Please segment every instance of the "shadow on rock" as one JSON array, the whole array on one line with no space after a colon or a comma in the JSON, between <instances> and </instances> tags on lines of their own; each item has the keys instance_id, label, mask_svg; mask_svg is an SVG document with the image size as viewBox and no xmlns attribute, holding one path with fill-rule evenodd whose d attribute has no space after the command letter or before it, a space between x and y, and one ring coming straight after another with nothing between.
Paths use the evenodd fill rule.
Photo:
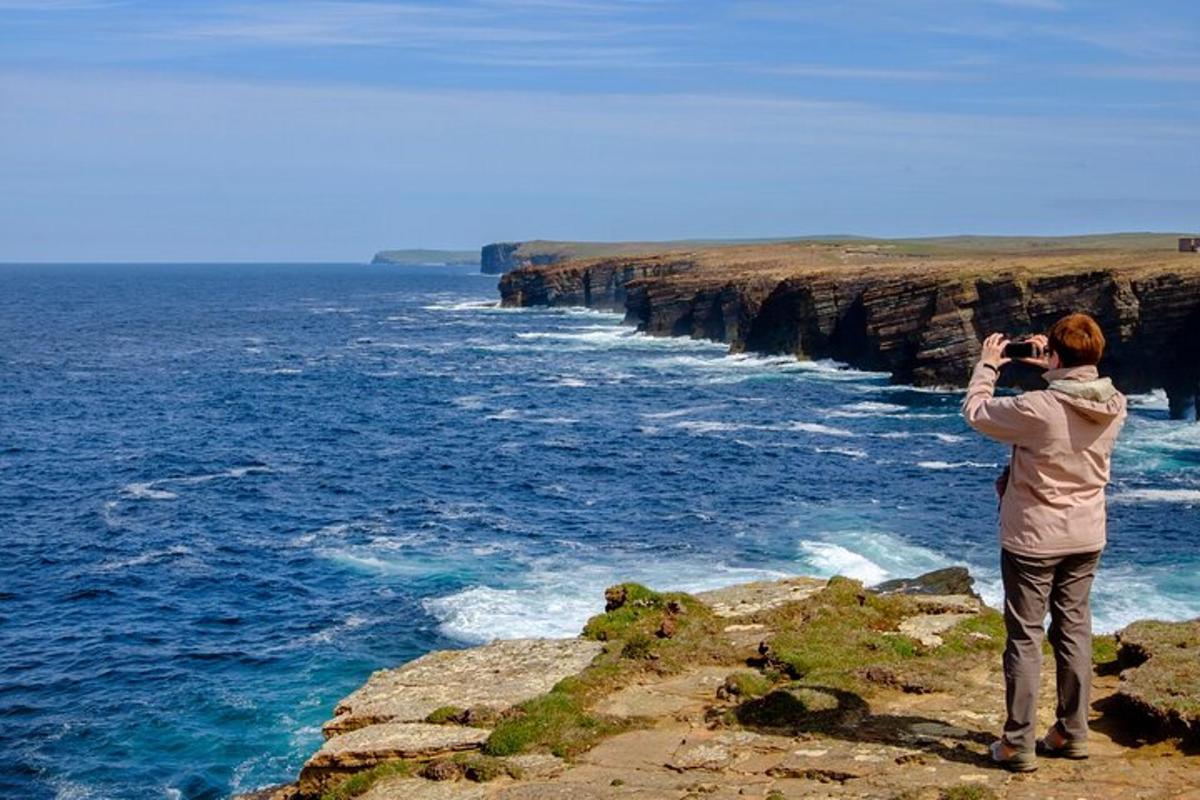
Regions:
<instances>
[{"instance_id":1,"label":"shadow on rock","mask_svg":"<svg viewBox=\"0 0 1200 800\"><path fill-rule=\"evenodd\" d=\"M803 686L776 690L764 696L744 702L732 710L733 717L743 727L760 732L796 736L819 734L849 741L915 749L945 760L980 767L992 765L987 755L971 749L967 743L986 745L997 739L993 733L964 729L933 718L907 715L873 714L868 703L857 693L825 686Z\"/></svg>"}]
</instances>

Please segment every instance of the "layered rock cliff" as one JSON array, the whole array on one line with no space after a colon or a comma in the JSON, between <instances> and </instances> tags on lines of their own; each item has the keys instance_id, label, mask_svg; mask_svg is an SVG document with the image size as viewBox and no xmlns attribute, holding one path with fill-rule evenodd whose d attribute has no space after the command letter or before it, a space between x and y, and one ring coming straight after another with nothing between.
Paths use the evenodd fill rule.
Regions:
<instances>
[{"instance_id":1,"label":"layered rock cliff","mask_svg":"<svg viewBox=\"0 0 1200 800\"><path fill-rule=\"evenodd\" d=\"M729 343L731 350L840 360L860 369L888 371L896 382L924 386L963 386L984 336L994 330L1016 335L1045 330L1055 319L1074 310L1089 313L1099 321L1109 342L1102 368L1126 393L1166 389L1174 417L1193 412L1200 389L1200 256L1166 251L1087 250L1051 253L962 253L949 248L921 254L871 244L789 244L672 252L652 256L571 260L543 267L522 267L503 276L499 288L505 305L581 305L624 310L627 320L649 334L701 337ZM1013 369L1009 382L1034 387L1039 379L1033 369Z\"/></svg>"}]
</instances>

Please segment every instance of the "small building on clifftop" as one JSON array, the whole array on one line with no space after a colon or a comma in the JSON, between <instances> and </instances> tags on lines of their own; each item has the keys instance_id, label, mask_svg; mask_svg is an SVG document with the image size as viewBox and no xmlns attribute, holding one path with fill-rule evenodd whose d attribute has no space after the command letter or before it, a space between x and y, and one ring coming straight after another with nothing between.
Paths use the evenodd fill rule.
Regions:
<instances>
[{"instance_id":1,"label":"small building on clifftop","mask_svg":"<svg viewBox=\"0 0 1200 800\"><path fill-rule=\"evenodd\" d=\"M1200 252L1200 237L1184 237L1178 239L1179 252Z\"/></svg>"}]
</instances>

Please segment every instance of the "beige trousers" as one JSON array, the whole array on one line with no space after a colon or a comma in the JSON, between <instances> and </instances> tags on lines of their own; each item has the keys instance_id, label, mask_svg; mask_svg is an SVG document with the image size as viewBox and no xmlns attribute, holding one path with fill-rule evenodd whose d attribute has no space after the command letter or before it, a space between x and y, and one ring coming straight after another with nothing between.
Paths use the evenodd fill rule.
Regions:
<instances>
[{"instance_id":1,"label":"beige trousers","mask_svg":"<svg viewBox=\"0 0 1200 800\"><path fill-rule=\"evenodd\" d=\"M1006 688L1007 720L1004 727L1004 739L1019 750L1033 752L1036 740L1036 721L1038 690L1042 658L1043 626L1048 606L1051 618L1049 636L1056 662L1057 694L1056 718L1060 731L1072 740L1086 741L1092 667L1090 590L1100 557L1100 551L1051 557L1026 557L1002 550L1001 564L1005 599L1004 613L1007 637L1003 660Z\"/></svg>"}]
</instances>

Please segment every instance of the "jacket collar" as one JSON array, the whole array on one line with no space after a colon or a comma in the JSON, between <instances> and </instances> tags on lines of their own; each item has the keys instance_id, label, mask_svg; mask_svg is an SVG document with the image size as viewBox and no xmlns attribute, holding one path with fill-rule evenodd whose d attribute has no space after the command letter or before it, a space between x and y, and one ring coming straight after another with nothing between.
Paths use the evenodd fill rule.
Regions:
<instances>
[{"instance_id":1,"label":"jacket collar","mask_svg":"<svg viewBox=\"0 0 1200 800\"><path fill-rule=\"evenodd\" d=\"M1099 376L1097 367L1093 365L1086 365L1082 366L1062 368L1046 371L1043 376L1047 383L1063 380L1070 380L1087 381L1096 380Z\"/></svg>"}]
</instances>

